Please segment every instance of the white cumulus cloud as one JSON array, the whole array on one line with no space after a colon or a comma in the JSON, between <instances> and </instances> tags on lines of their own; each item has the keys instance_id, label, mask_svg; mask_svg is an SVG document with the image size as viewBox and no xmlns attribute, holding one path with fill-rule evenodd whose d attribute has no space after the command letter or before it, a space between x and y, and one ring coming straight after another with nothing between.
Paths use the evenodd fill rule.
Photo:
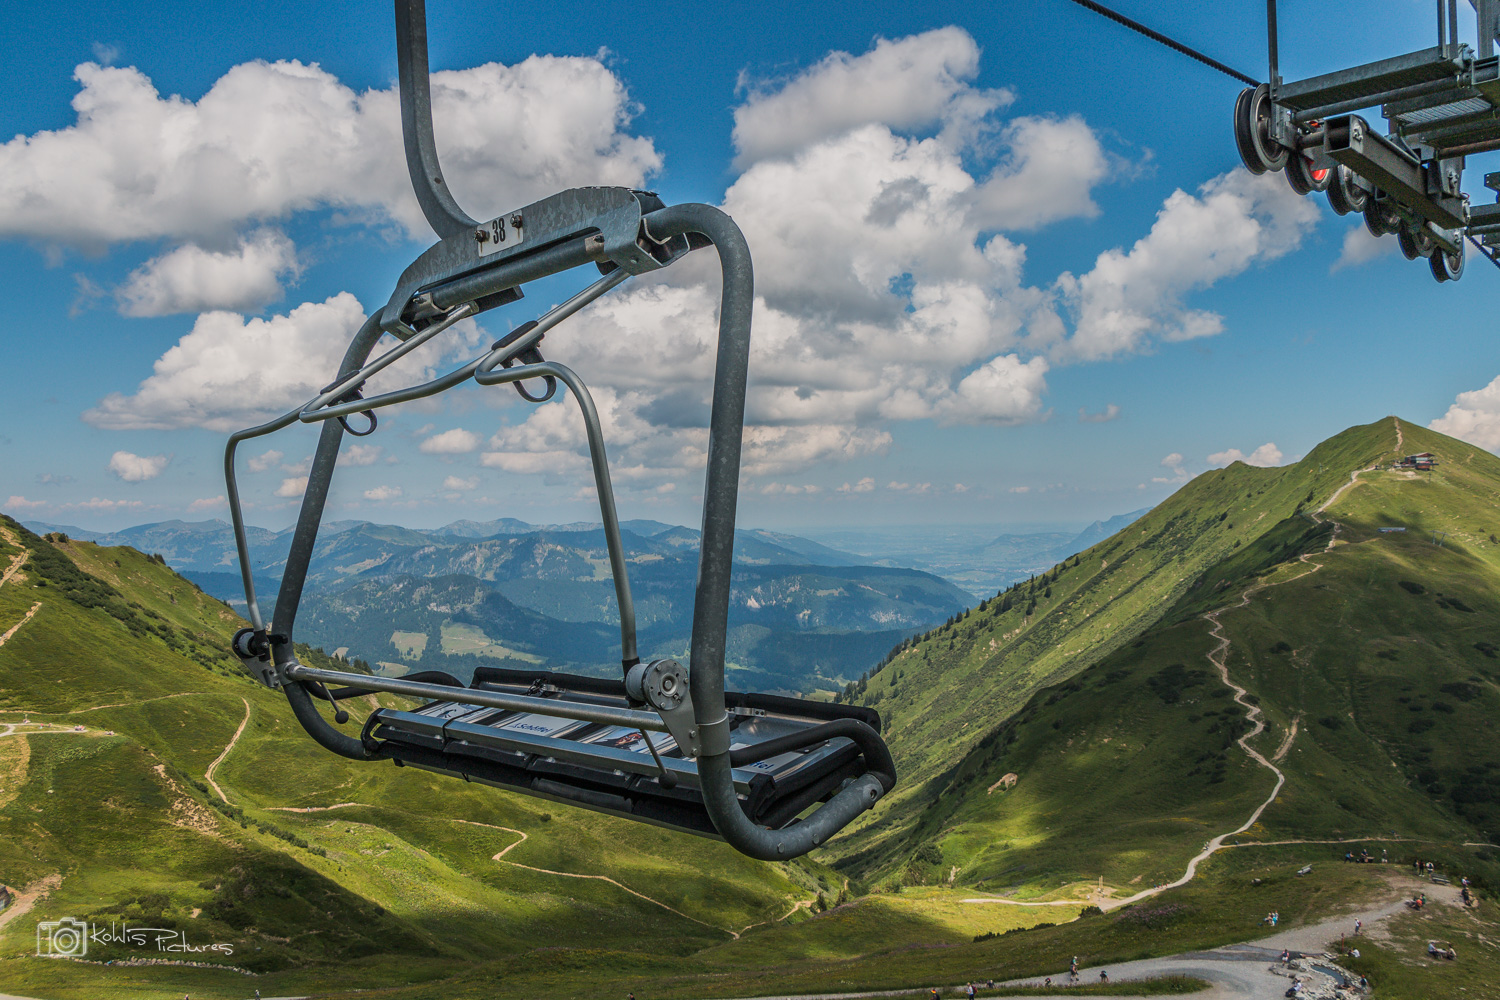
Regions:
<instances>
[{"instance_id":1,"label":"white cumulus cloud","mask_svg":"<svg viewBox=\"0 0 1500 1000\"><path fill-rule=\"evenodd\" d=\"M1184 457L1181 453L1173 452L1164 457L1159 464L1170 471L1173 475L1164 477L1153 477L1152 482L1164 484L1185 482L1189 477L1183 466ZM1238 458L1239 454L1236 450L1235 454Z\"/></svg>"},{"instance_id":2,"label":"white cumulus cloud","mask_svg":"<svg viewBox=\"0 0 1500 1000\"><path fill-rule=\"evenodd\" d=\"M193 427L232 432L306 402L330 381L352 337L364 322L365 310L354 296L344 291L321 302L305 302L285 314L259 318L223 311L200 314L190 331L154 363L153 374L141 382L134 394L111 393L83 415L90 424L111 429L165 429ZM421 361L416 351L373 378L367 391L376 392L431 377L431 357ZM464 321L443 335L445 348L464 352L480 334L472 321Z\"/></svg>"},{"instance_id":3,"label":"white cumulus cloud","mask_svg":"<svg viewBox=\"0 0 1500 1000\"><path fill-rule=\"evenodd\" d=\"M252 473L261 473L275 467L284 457L284 453L278 450L272 449L251 458L247 461L247 469Z\"/></svg>"},{"instance_id":4,"label":"white cumulus cloud","mask_svg":"<svg viewBox=\"0 0 1500 1000\"><path fill-rule=\"evenodd\" d=\"M284 478L281 483L274 492L275 497L286 498L294 498L302 496L308 486L308 476L303 476Z\"/></svg>"},{"instance_id":5,"label":"white cumulus cloud","mask_svg":"<svg viewBox=\"0 0 1500 1000\"><path fill-rule=\"evenodd\" d=\"M1481 388L1460 393L1443 416L1432 421L1428 426L1432 429L1480 446L1491 451L1500 452L1500 376Z\"/></svg>"},{"instance_id":6,"label":"white cumulus cloud","mask_svg":"<svg viewBox=\"0 0 1500 1000\"><path fill-rule=\"evenodd\" d=\"M366 499L374 501L382 501L397 498L403 495L403 491L401 487L381 485L364 491L363 495Z\"/></svg>"},{"instance_id":7,"label":"white cumulus cloud","mask_svg":"<svg viewBox=\"0 0 1500 1000\"><path fill-rule=\"evenodd\" d=\"M471 477L463 478L449 474L443 481L443 489L451 491L471 491L478 488L479 483L478 477Z\"/></svg>"},{"instance_id":8,"label":"white cumulus cloud","mask_svg":"<svg viewBox=\"0 0 1500 1000\"><path fill-rule=\"evenodd\" d=\"M222 494L218 496L193 500L188 506L188 512L195 513L227 507L227 497Z\"/></svg>"},{"instance_id":9,"label":"white cumulus cloud","mask_svg":"<svg viewBox=\"0 0 1500 1000\"><path fill-rule=\"evenodd\" d=\"M1127 250L1113 249L1099 255L1092 270L1079 277L1064 272L1057 285L1076 322L1074 335L1055 349L1059 356L1082 360L1103 359L1148 348L1152 335L1171 341L1216 335L1223 330L1221 317L1210 311L1188 308L1181 301L1186 293L1240 273L1255 264L1279 257L1298 247L1303 235L1317 222L1320 210L1312 200L1296 196L1277 175L1255 176L1238 167L1202 185L1197 196L1178 190L1166 200L1149 233Z\"/></svg>"},{"instance_id":10,"label":"white cumulus cloud","mask_svg":"<svg viewBox=\"0 0 1500 1000\"><path fill-rule=\"evenodd\" d=\"M375 464L381 457L384 450L381 445L345 444L339 452L338 464L345 466L369 466Z\"/></svg>"},{"instance_id":11,"label":"white cumulus cloud","mask_svg":"<svg viewBox=\"0 0 1500 1000\"><path fill-rule=\"evenodd\" d=\"M114 452L108 464L108 471L125 482L141 482L155 478L163 472L172 459L170 455L140 456L123 450Z\"/></svg>"},{"instance_id":12,"label":"white cumulus cloud","mask_svg":"<svg viewBox=\"0 0 1500 1000\"><path fill-rule=\"evenodd\" d=\"M432 454L462 454L471 452L479 448L480 438L475 434L462 428L455 428L426 438L420 445L420 451Z\"/></svg>"},{"instance_id":13,"label":"white cumulus cloud","mask_svg":"<svg viewBox=\"0 0 1500 1000\"><path fill-rule=\"evenodd\" d=\"M1104 410L1096 413L1091 413L1084 407L1079 407L1079 423L1101 423L1113 421L1118 418L1121 412L1121 407L1114 403L1109 403Z\"/></svg>"},{"instance_id":14,"label":"white cumulus cloud","mask_svg":"<svg viewBox=\"0 0 1500 1000\"><path fill-rule=\"evenodd\" d=\"M75 70L74 124L15 138L0 146L0 236L78 245L162 238L221 237L246 223L281 218L295 211L335 206L398 221L414 235L428 232L410 188L402 150L398 97L394 87L357 93L314 63L253 61L233 66L198 101L161 95L141 70L84 63ZM509 67L497 63L431 74L436 137L445 177L466 209L482 219L579 183L638 186L661 162L650 140L626 133L632 107L624 85L599 58L537 55Z\"/></svg>"},{"instance_id":15,"label":"white cumulus cloud","mask_svg":"<svg viewBox=\"0 0 1500 1000\"><path fill-rule=\"evenodd\" d=\"M1237 461L1256 467L1273 467L1281 464L1284 453L1273 443L1269 442L1260 446L1248 455L1236 448L1232 448L1209 455L1207 460L1213 467L1225 467Z\"/></svg>"},{"instance_id":16,"label":"white cumulus cloud","mask_svg":"<svg viewBox=\"0 0 1500 1000\"><path fill-rule=\"evenodd\" d=\"M1394 237L1374 237L1363 223L1359 223L1347 230L1342 240L1340 255L1330 267L1330 274L1342 269L1361 265L1396 252L1398 245Z\"/></svg>"},{"instance_id":17,"label":"white cumulus cloud","mask_svg":"<svg viewBox=\"0 0 1500 1000\"><path fill-rule=\"evenodd\" d=\"M219 309L238 310L254 309L283 297L282 278L300 273L294 244L283 233L270 229L263 229L241 238L234 249L219 251L188 244L151 259L133 272L116 294L121 313L130 316L154 316Z\"/></svg>"},{"instance_id":18,"label":"white cumulus cloud","mask_svg":"<svg viewBox=\"0 0 1500 1000\"><path fill-rule=\"evenodd\" d=\"M735 110L734 143L739 151L738 166L768 157L786 155L815 142L875 122L903 130L920 129L940 121L949 126L968 124L1013 100L1008 90L978 90L969 83L978 73L980 51L973 38L963 29L949 26L898 40L877 39L872 50L859 56L837 50L793 79L752 85L746 102Z\"/></svg>"}]
</instances>

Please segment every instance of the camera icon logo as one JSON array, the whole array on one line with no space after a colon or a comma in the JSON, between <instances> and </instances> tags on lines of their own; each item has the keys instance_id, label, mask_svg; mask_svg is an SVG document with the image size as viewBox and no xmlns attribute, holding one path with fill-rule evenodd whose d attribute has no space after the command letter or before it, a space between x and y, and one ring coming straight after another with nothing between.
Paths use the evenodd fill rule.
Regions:
<instances>
[{"instance_id":1,"label":"camera icon logo","mask_svg":"<svg viewBox=\"0 0 1500 1000\"><path fill-rule=\"evenodd\" d=\"M40 921L37 926L37 955L46 957L81 958L87 955L89 931L89 923L70 917L64 917L54 921Z\"/></svg>"}]
</instances>

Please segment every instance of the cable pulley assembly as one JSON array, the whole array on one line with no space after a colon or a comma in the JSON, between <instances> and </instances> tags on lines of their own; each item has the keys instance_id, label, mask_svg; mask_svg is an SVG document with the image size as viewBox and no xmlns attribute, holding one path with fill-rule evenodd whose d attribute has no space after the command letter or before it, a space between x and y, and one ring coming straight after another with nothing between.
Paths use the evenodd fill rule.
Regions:
<instances>
[{"instance_id":1,"label":"cable pulley assembly","mask_svg":"<svg viewBox=\"0 0 1500 1000\"><path fill-rule=\"evenodd\" d=\"M1495 46L1500 36L1500 0L1469 0L1476 16L1477 36L1474 47L1459 40L1458 0L1436 0L1436 45L1303 80L1283 81L1279 70L1276 1L1267 0L1268 81L1261 83L1091 0L1072 0L1245 83L1232 112L1232 134L1242 162L1252 173L1282 172L1297 194L1324 193L1336 214L1362 214L1372 236L1395 235L1403 256L1426 260L1437 282L1456 280L1463 275L1467 245L1500 266L1500 171L1484 174L1484 186L1498 194L1496 204L1473 205L1461 184L1468 157L1500 150L1500 63ZM1359 113L1378 110L1386 125L1381 131Z\"/></svg>"}]
</instances>

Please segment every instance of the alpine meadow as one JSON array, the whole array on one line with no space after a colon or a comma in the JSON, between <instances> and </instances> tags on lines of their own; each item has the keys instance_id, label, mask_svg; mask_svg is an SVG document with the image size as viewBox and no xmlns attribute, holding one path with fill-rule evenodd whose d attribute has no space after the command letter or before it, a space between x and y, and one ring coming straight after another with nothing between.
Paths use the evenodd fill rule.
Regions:
<instances>
[{"instance_id":1,"label":"alpine meadow","mask_svg":"<svg viewBox=\"0 0 1500 1000\"><path fill-rule=\"evenodd\" d=\"M844 836L807 860L762 865L712 842L406 769L311 754L280 697L245 677L224 650L239 617L147 553L34 534L7 518L0 590L4 867L20 890L0 938L6 989L60 997L132 997L169 989L206 997L269 995L465 997L623 994L650 980L653 996L743 996L908 987L957 979L1012 980L1054 971L1081 952L1091 966L1170 955L1266 936L1265 910L1304 925L1378 903L1401 889L1400 866L1417 857L1466 874L1483 896L1500 880L1500 743L1493 738L1500 678L1500 543L1493 541L1500 458L1454 439L1389 418L1335 435L1294 465L1265 469L1238 464L1200 476L1125 530L907 640L837 696L877 708L905 783ZM1381 980L1393 996L1440 996L1500 978L1491 913L1443 904L1393 917L1390 934L1342 964ZM232 945L232 958L205 951L193 964L144 965L126 944L91 948L86 961L34 959L34 922L65 916L181 930L193 941ZM1462 976L1419 968L1429 938L1461 942ZM1343 865L1351 844L1389 855L1388 866ZM1413 451L1437 457L1430 472L1392 468ZM370 695L349 706L358 717L396 697Z\"/></svg>"},{"instance_id":2,"label":"alpine meadow","mask_svg":"<svg viewBox=\"0 0 1500 1000\"><path fill-rule=\"evenodd\" d=\"M0 1000L969 1000L1129 996L1243 1000L1500 1000L1500 373L1492 333L1500 248L1500 0L1233 4L1099 0L597 4L403 0L366 4L49 0L0 8L0 282L14 315L0 338Z\"/></svg>"}]
</instances>

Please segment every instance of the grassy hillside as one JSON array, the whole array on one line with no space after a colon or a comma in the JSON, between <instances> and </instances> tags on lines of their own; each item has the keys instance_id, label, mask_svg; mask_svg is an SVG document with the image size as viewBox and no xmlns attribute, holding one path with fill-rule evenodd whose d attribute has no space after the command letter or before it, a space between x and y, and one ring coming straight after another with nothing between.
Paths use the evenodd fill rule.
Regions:
<instances>
[{"instance_id":1,"label":"grassy hillside","mask_svg":"<svg viewBox=\"0 0 1500 1000\"><path fill-rule=\"evenodd\" d=\"M1273 855L1287 841L1327 842L1320 855L1330 862L1362 846L1400 861L1420 856L1477 881L1483 898L1500 890L1500 836L1500 508L1500 458L1473 446L1403 423L1401 452L1432 451L1441 461L1433 473L1404 472L1362 459L1341 474L1346 488L1319 514L1326 496L1240 546L1185 587L1155 625L1086 668L1029 696L1016 714L982 732L955 765L932 780L920 806L879 819L867 832L859 869L892 887L953 884L1018 899L1075 898L1106 903L1179 878L1208 839L1238 829L1275 790L1278 770L1286 781L1254 824L1208 864ZM1439 989L1409 972L1426 946L1408 927L1370 968L1413 986L1407 996L1445 996L1459 981ZM1485 910L1440 929L1498 976L1500 950L1483 944L1497 932L1494 912ZM1386 433L1395 452L1396 424L1390 419L1332 440ZM1267 762L1253 760L1236 742L1252 732L1251 707L1267 725L1248 742ZM1288 470L1225 470L1284 484L1298 473ZM1168 502L1190 517L1189 499L1210 495L1189 486ZM881 690L900 657L869 682L865 696ZM1245 694L1241 699L1220 677L1219 662ZM914 668L896 686L914 685L920 676ZM1271 906L1281 891L1258 894ZM892 718L899 739L905 719Z\"/></svg>"},{"instance_id":2,"label":"grassy hillside","mask_svg":"<svg viewBox=\"0 0 1500 1000\"><path fill-rule=\"evenodd\" d=\"M1321 444L1297 464L1279 468L1253 468L1240 463L1198 477L1125 530L1054 567L1050 572L999 594L952 623L914 641L868 680L856 700L879 710L886 719L888 736L904 785L865 820L859 836L845 838L835 849L862 871L902 848L914 819L951 778L951 768L1042 688L1060 681L1134 642L1195 588L1211 597L1221 596L1221 584L1203 579L1212 568L1259 544L1293 545L1300 529L1284 528L1289 518L1317 507L1347 481L1350 471L1391 455L1395 447L1392 421L1350 429Z\"/></svg>"},{"instance_id":3,"label":"grassy hillside","mask_svg":"<svg viewBox=\"0 0 1500 1000\"><path fill-rule=\"evenodd\" d=\"M29 914L0 928L0 956L24 956L33 950L35 921L67 915L187 930L194 941L229 943L234 956L207 958L305 985L335 965L345 985L375 985L451 972L452 963L552 947L587 947L605 936L656 954L688 952L732 938L731 931L782 916L832 882L816 865L774 866L750 862L720 845L404 769L343 761L316 748L293 721L282 696L249 682L224 650L238 617L160 563L131 549L43 541L7 518L0 522L0 569L24 548L30 559L0 590L0 634L40 607L0 648L0 731L29 720L0 743L0 882L22 888L62 880ZM92 967L50 962L0 962L0 992L19 982L65 981ZM140 953L122 946L91 949L91 957L120 960ZM80 996L103 995L80 985Z\"/></svg>"}]
</instances>

